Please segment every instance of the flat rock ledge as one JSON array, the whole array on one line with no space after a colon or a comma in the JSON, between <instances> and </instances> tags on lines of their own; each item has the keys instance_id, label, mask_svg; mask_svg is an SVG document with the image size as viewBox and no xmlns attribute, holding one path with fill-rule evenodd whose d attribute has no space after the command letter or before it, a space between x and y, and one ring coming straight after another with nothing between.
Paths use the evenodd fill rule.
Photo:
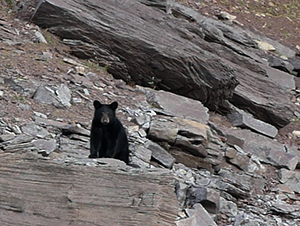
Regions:
<instances>
[{"instance_id":1,"label":"flat rock ledge","mask_svg":"<svg viewBox=\"0 0 300 226\"><path fill-rule=\"evenodd\" d=\"M97 167L60 164L44 160L32 152L21 154L13 154L0 153L0 211L1 225L54 225L100 225L104 226L111 225L174 225L174 220L178 212L178 205L174 189L174 178L169 171L163 169L141 170L128 167L116 160L111 159L107 160L101 159Z\"/></svg>"}]
</instances>

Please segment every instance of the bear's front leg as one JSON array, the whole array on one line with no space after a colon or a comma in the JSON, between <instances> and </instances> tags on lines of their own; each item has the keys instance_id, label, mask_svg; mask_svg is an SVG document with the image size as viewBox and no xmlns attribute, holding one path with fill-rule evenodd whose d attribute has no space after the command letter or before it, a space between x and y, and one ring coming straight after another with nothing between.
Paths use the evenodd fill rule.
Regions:
<instances>
[{"instance_id":1,"label":"bear's front leg","mask_svg":"<svg viewBox=\"0 0 300 226\"><path fill-rule=\"evenodd\" d=\"M99 152L101 148L102 142L103 133L101 129L99 128L95 128L92 124L90 139L90 153L89 158L97 158L99 156Z\"/></svg>"},{"instance_id":2,"label":"bear's front leg","mask_svg":"<svg viewBox=\"0 0 300 226\"><path fill-rule=\"evenodd\" d=\"M108 140L107 145L106 157L112 158L116 158L115 157L117 153L117 140Z\"/></svg>"}]
</instances>

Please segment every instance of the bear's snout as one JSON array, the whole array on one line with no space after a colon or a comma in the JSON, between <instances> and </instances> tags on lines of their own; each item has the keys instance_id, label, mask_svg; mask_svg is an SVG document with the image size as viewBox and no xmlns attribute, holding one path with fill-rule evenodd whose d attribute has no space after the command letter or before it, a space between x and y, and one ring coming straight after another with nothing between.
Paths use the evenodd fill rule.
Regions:
<instances>
[{"instance_id":1,"label":"bear's snout","mask_svg":"<svg viewBox=\"0 0 300 226\"><path fill-rule=\"evenodd\" d=\"M103 113L102 117L101 118L101 123L104 125L106 125L110 123L109 113L105 113L107 112Z\"/></svg>"}]
</instances>

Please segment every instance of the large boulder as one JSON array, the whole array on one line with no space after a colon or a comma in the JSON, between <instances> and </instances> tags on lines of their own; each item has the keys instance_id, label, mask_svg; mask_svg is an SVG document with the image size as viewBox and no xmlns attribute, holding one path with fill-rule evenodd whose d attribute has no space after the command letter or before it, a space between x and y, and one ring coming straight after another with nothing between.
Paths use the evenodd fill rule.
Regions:
<instances>
[{"instance_id":1,"label":"large boulder","mask_svg":"<svg viewBox=\"0 0 300 226\"><path fill-rule=\"evenodd\" d=\"M295 107L289 98L289 91L295 88L295 83L292 75L270 67L261 57L263 51L259 49L258 42L270 42L277 52L292 58L296 53L277 43L235 26L231 26L215 20L207 18L195 11L179 4L168 1L113 1L79 0L75 2L71 0L45 0L39 2L32 18L33 22L61 37L66 44L70 45L73 53L80 57L97 59L100 65L107 66L109 72L117 78L121 78L128 82L132 81L138 84L169 91L198 100L211 110L221 110L228 111L228 106L226 100L230 100L235 106L246 109L257 118L278 127L282 127L288 124L294 116Z\"/></svg>"},{"instance_id":2,"label":"large boulder","mask_svg":"<svg viewBox=\"0 0 300 226\"><path fill-rule=\"evenodd\" d=\"M231 67L220 58L204 50L200 47L206 43L199 35L188 30L191 29L201 33L199 29L184 21L178 20L164 13L135 1L112 1L80 0L75 2L70 0L65 1L59 0L40 1L32 18L33 22L59 36L72 46L80 55L92 56L98 59L102 65L108 65L108 71L118 78L122 78L126 81L132 81L145 86L157 87L199 100L210 108L215 109L231 96L235 87L238 83ZM191 42L193 38L197 39L197 43ZM82 51L89 52L83 55Z\"/></svg>"}]
</instances>

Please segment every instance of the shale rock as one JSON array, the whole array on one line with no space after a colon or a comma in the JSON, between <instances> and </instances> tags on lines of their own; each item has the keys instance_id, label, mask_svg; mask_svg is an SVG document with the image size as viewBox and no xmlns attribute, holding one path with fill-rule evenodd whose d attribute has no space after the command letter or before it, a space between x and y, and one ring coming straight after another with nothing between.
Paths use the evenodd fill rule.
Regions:
<instances>
[{"instance_id":1,"label":"shale rock","mask_svg":"<svg viewBox=\"0 0 300 226\"><path fill-rule=\"evenodd\" d=\"M94 0L78 2L55 0L47 0L38 5L32 19L39 26L47 28L52 32L64 39L76 39L88 44L96 43L98 48L91 48L93 57L101 59L103 51L109 54L111 61L107 63L107 58L102 60L103 64L109 65L108 70L117 78L121 78L127 81L132 81L145 86L160 87L201 101L212 108L216 108L222 104L223 100L230 97L237 83L235 76L230 67L220 58L212 55L194 43L183 38L180 34L189 33L193 36L197 34L188 31L191 25L175 20L164 13L153 9L142 4L137 1L129 1L117 2L105 1L97 2L97 8L84 6L96 4ZM66 15L70 20L63 20L60 15ZM93 15L93 21L84 15ZM86 33L87 28L96 31ZM160 33L160 39L155 35ZM205 42L198 38L198 42ZM75 47L80 50L80 45ZM122 50L126 45L126 51ZM124 21L128 22L125 27ZM127 43L121 46L120 43ZM91 55L90 52L84 55Z\"/></svg>"},{"instance_id":2,"label":"shale rock","mask_svg":"<svg viewBox=\"0 0 300 226\"><path fill-rule=\"evenodd\" d=\"M1 198L0 216L3 224L32 225L38 224L51 225L80 224L91 225L117 225L121 223L123 225L142 224L151 226L156 225L174 225L174 221L178 207L172 184L173 178L171 174L164 170L138 171L132 170L119 166L119 171L116 165L108 164L99 164L100 167L78 166L68 166L64 164L56 164L48 160L47 164L43 164L41 159L34 155L29 153L22 155L13 155L7 156L0 152L1 158L0 171L1 177L0 182L6 186L0 186ZM117 207L119 209L112 214L111 209ZM99 209L105 217L99 218ZM5 172L13 172L14 177ZM35 199L29 198L34 196ZM103 158L102 162L106 162Z\"/></svg>"}]
</instances>

